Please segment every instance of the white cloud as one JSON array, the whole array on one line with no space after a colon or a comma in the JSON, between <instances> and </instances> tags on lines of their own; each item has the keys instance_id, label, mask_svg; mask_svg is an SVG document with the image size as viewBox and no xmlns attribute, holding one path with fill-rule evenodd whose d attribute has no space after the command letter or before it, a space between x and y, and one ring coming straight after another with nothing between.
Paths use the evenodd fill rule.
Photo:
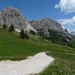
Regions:
<instances>
[{"instance_id":1,"label":"white cloud","mask_svg":"<svg viewBox=\"0 0 75 75\"><path fill-rule=\"evenodd\" d=\"M60 19L56 20L60 23L62 24L60 25L70 25L75 26L75 16L74 16L70 19Z\"/></svg>"},{"instance_id":2,"label":"white cloud","mask_svg":"<svg viewBox=\"0 0 75 75\"><path fill-rule=\"evenodd\" d=\"M75 0L60 0L59 4L57 4L56 3L55 8L61 8L61 12L65 12L66 14L70 13L75 12Z\"/></svg>"},{"instance_id":3,"label":"white cloud","mask_svg":"<svg viewBox=\"0 0 75 75\"><path fill-rule=\"evenodd\" d=\"M64 30L66 28L69 32L74 31L75 31L75 16L74 16L70 19L59 19L57 20L62 26Z\"/></svg>"}]
</instances>

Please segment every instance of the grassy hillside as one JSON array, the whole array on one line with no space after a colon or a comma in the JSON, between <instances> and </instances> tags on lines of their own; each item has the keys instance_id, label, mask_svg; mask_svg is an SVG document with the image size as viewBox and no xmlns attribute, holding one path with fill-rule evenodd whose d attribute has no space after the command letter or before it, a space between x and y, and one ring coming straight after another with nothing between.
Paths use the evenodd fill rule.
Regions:
<instances>
[{"instance_id":1,"label":"grassy hillside","mask_svg":"<svg viewBox=\"0 0 75 75\"><path fill-rule=\"evenodd\" d=\"M0 60L4 60L8 59L15 60L19 60L24 59L28 56L34 55L35 54L39 52L45 51L49 51L50 53L47 54L50 55L54 57L55 59L55 61L43 72L37 75L75 75L75 48L72 48L65 45L55 44L49 41L45 40L44 41L41 37L35 36L29 36L29 40L23 39L21 39L17 33L11 33L7 31L9 30L0 29ZM74 45L73 43L75 42L73 40L71 43Z\"/></svg>"},{"instance_id":2,"label":"grassy hillside","mask_svg":"<svg viewBox=\"0 0 75 75\"><path fill-rule=\"evenodd\" d=\"M20 59L24 58L23 59L28 55L32 55L38 52L40 52L40 49L42 51L41 47L36 44L31 40L24 40L20 38L19 37L19 36L13 33L11 33L6 30L0 29L0 60L3 59L18 59L22 58Z\"/></svg>"}]
</instances>

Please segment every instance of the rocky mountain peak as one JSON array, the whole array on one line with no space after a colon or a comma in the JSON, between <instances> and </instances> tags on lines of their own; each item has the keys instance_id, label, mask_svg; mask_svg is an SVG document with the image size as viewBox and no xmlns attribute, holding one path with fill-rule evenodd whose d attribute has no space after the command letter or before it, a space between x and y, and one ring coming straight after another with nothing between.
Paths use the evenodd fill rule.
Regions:
<instances>
[{"instance_id":1,"label":"rocky mountain peak","mask_svg":"<svg viewBox=\"0 0 75 75\"><path fill-rule=\"evenodd\" d=\"M16 31L18 29L19 30L23 29L27 31L28 28L28 32L30 30L35 30L27 21L22 15L18 9L16 8L10 7L8 7L4 9L0 12L0 24L2 24L3 26L4 23L8 25L9 28L10 25L14 25Z\"/></svg>"},{"instance_id":2,"label":"rocky mountain peak","mask_svg":"<svg viewBox=\"0 0 75 75\"><path fill-rule=\"evenodd\" d=\"M2 10L6 11L7 10L8 11L12 10L16 10L20 11L16 8L14 8L10 6L7 7Z\"/></svg>"},{"instance_id":3,"label":"rocky mountain peak","mask_svg":"<svg viewBox=\"0 0 75 75\"><path fill-rule=\"evenodd\" d=\"M3 15L7 14L5 15L11 15L11 14L16 16L17 15L21 15L20 11L16 8L14 8L9 6L7 7L0 12L5 14Z\"/></svg>"},{"instance_id":4,"label":"rocky mountain peak","mask_svg":"<svg viewBox=\"0 0 75 75\"><path fill-rule=\"evenodd\" d=\"M52 19L46 18L44 18L38 21L32 20L34 21L30 21L30 24L36 29L44 29L44 32L47 32L46 34L47 34L49 29L51 30L63 32L64 33L65 32L61 25L62 24L58 24L60 23L53 21Z\"/></svg>"},{"instance_id":5,"label":"rocky mountain peak","mask_svg":"<svg viewBox=\"0 0 75 75\"><path fill-rule=\"evenodd\" d=\"M28 21L25 19L17 8L14 8L9 6L9 7L6 8L1 11L0 12L0 24L3 25L4 23L9 27L11 25L13 25L16 31L20 32L21 29L25 29L24 30L29 32L30 30L34 30L33 31L38 33L38 31L42 29L43 33L47 35L49 34L49 30L55 31L58 32L65 33L63 34L69 36L68 32L67 32L62 28L61 24L49 18L44 18L40 20L36 21L37 20Z\"/></svg>"}]
</instances>

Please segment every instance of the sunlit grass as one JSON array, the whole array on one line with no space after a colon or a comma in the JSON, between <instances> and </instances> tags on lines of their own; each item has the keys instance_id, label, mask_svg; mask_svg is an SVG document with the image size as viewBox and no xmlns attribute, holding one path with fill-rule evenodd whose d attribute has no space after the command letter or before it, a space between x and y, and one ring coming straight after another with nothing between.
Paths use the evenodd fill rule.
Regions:
<instances>
[{"instance_id":1,"label":"sunlit grass","mask_svg":"<svg viewBox=\"0 0 75 75\"><path fill-rule=\"evenodd\" d=\"M44 51L50 52L51 53L46 53L49 55L55 58L55 61L47 68L42 72L39 74L38 75L75 75L75 54L74 56L75 52L75 48L67 47L69 46L65 45L55 44L49 41L45 40L44 41L41 37L37 36L30 36L29 34L29 40L23 39L20 38L18 33L11 33L7 31L9 30L0 29L0 60L9 60L7 59L12 60L20 60L24 59L28 56L35 55L37 53ZM70 42L74 45L75 45L75 41ZM44 61L43 63L45 63ZM34 74L36 75L38 74Z\"/></svg>"}]
</instances>

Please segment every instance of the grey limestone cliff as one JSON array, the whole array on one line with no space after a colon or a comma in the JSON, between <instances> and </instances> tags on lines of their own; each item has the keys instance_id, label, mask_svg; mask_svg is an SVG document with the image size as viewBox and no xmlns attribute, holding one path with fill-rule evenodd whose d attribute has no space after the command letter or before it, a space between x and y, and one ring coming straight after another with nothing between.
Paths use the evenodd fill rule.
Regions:
<instances>
[{"instance_id":1,"label":"grey limestone cliff","mask_svg":"<svg viewBox=\"0 0 75 75\"><path fill-rule=\"evenodd\" d=\"M43 18L42 20L36 21L34 20L30 22L32 26L36 29L44 28L53 30L60 31L64 31L61 25L60 23L59 25L59 23L52 20L48 18Z\"/></svg>"},{"instance_id":2,"label":"grey limestone cliff","mask_svg":"<svg viewBox=\"0 0 75 75\"><path fill-rule=\"evenodd\" d=\"M10 25L14 25L15 30L19 32L20 32L21 29L25 29L24 30L29 32L31 30L35 31L37 33L39 29L43 29L44 34L48 35L49 33L48 29L49 31L49 29L54 31L64 33L61 35L66 36L70 36L68 32L67 32L62 28L61 24L53 20L48 18L44 18L38 21L32 20L33 21L28 21L25 19L17 8L9 7L6 8L1 11L0 12L0 24L3 25L5 23L9 28Z\"/></svg>"},{"instance_id":3,"label":"grey limestone cliff","mask_svg":"<svg viewBox=\"0 0 75 75\"><path fill-rule=\"evenodd\" d=\"M47 18L44 18L38 21L36 21L34 20L30 21L31 26L33 26L33 28L37 29L35 30L43 29L43 31L45 34L49 34L48 31L49 29L54 31L63 33L63 36L69 36L69 33L64 30L61 25L61 24L51 19Z\"/></svg>"},{"instance_id":4,"label":"grey limestone cliff","mask_svg":"<svg viewBox=\"0 0 75 75\"><path fill-rule=\"evenodd\" d=\"M27 21L22 15L18 9L16 8L10 7L8 7L4 9L0 12L0 23L2 26L5 22L6 26L7 24L9 28L10 25L14 25L15 29L17 30L21 30L23 27L24 30L28 30L29 32L30 29L35 30Z\"/></svg>"}]
</instances>

